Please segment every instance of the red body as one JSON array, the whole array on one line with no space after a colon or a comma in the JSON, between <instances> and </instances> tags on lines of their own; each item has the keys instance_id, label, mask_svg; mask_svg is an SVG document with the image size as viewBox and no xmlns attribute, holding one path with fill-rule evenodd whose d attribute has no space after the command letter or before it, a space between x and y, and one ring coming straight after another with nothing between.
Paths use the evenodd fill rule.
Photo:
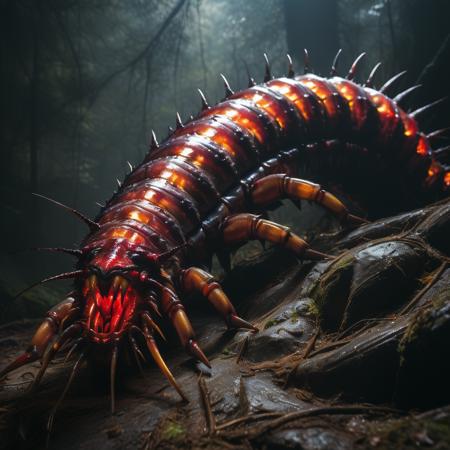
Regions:
<instances>
[{"instance_id":1,"label":"red body","mask_svg":"<svg viewBox=\"0 0 450 450\"><path fill-rule=\"evenodd\" d=\"M187 242L187 246L180 252L181 264L205 263L220 244L218 229L224 219L231 214L252 210L254 206L247 202L246 194L249 187L258 179L273 173L296 174L304 148L323 145L324 140L338 139L340 143L356 144L372 152L378 152L401 172L413 171L417 183L427 183L442 176L442 169L433 161L431 149L424 135L420 133L416 122L387 97L372 89L362 87L351 81L337 77L325 79L312 75L305 75L295 79L279 78L237 93L215 106L204 110L200 116L177 130L145 158L144 162L128 175L120 189L107 204L97 220L102 228L86 237L83 247L100 247L103 260L95 259L105 270L133 265L127 255L134 246L146 247L155 253L161 253Z\"/></svg>"}]
</instances>

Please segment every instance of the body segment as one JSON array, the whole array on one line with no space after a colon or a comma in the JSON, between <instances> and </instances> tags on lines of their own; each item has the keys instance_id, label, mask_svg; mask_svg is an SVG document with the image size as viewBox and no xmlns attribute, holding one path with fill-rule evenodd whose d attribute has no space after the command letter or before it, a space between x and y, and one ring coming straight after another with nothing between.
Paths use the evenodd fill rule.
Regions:
<instances>
[{"instance_id":1,"label":"body segment","mask_svg":"<svg viewBox=\"0 0 450 450\"><path fill-rule=\"evenodd\" d=\"M158 326L159 315L165 315L173 325L185 350L208 366L208 359L198 345L182 299L191 292L199 292L215 307L228 325L256 330L253 326L238 316L232 304L219 284L205 269L214 252L222 256L231 249L250 239L263 239L288 248L300 258L318 259L328 256L312 250L305 241L285 227L257 216L282 198L313 201L326 208L345 226L361 224L365 221L351 214L340 200L317 184L296 178L307 153L312 160L318 147L333 149L335 144L369 153L402 174L408 186L418 186L422 189L445 191L450 183L448 168L436 159L426 136L420 132L416 120L383 93L336 76L329 79L308 74L295 78L267 78L266 82L236 93L231 92L227 83L227 99L210 108L202 94L203 108L198 117L185 125L178 123L177 129L160 145L154 145L142 163L131 172L91 225L91 231L81 243L77 271L72 273L75 283L73 295L54 308L38 330L29 349L2 371L1 375L47 354L38 380L42 377L49 362L67 339L79 340L110 352L112 387L123 336L127 337L138 363L143 354L143 344L180 395L184 396L158 350L156 336L162 333Z\"/></svg>"}]
</instances>

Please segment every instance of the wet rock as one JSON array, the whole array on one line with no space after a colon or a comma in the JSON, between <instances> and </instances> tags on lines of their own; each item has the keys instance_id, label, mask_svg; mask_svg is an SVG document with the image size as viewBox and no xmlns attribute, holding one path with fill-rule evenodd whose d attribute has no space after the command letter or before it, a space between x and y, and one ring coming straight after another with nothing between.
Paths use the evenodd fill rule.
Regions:
<instances>
[{"instance_id":1,"label":"wet rock","mask_svg":"<svg viewBox=\"0 0 450 450\"><path fill-rule=\"evenodd\" d=\"M252 334L248 342L248 346L245 355L245 359L254 362L264 361L278 358L297 351L311 336L314 330L314 324L311 318L312 303L311 299L302 299L292 304L284 306L271 316L264 323L264 329L256 334Z\"/></svg>"},{"instance_id":2,"label":"wet rock","mask_svg":"<svg viewBox=\"0 0 450 450\"><path fill-rule=\"evenodd\" d=\"M323 328L330 330L344 329L363 319L373 317L395 309L417 287L417 279L425 268L425 262L430 260L420 248L408 243L400 241L389 241L371 245L360 246L345 253L331 262L322 264L314 269L305 281L304 285L306 290L302 293L309 295L315 300Z\"/></svg>"},{"instance_id":3,"label":"wet rock","mask_svg":"<svg viewBox=\"0 0 450 450\"><path fill-rule=\"evenodd\" d=\"M437 300L415 314L401 316L394 320L384 322L372 327L333 350L319 354L301 363L292 375L292 379L296 386L304 388L309 387L318 395L329 396L339 393L347 398L375 402L396 400L399 405L408 402L408 406L434 406L444 404L449 401L447 381L450 377L450 372L445 356L450 335L450 294L447 285L436 295Z\"/></svg>"},{"instance_id":4,"label":"wet rock","mask_svg":"<svg viewBox=\"0 0 450 450\"><path fill-rule=\"evenodd\" d=\"M306 403L301 401L275 384L271 375L266 373L257 378L251 377L242 379L245 387L245 393L248 400L248 407L250 412L263 411L271 412L274 411L290 412L299 408L300 407L305 407Z\"/></svg>"},{"instance_id":5,"label":"wet rock","mask_svg":"<svg viewBox=\"0 0 450 450\"><path fill-rule=\"evenodd\" d=\"M302 429L295 429L285 430L274 433L267 438L267 443L271 449L278 450L290 449L307 450L340 450L352 448L352 439L347 435L332 429L317 427Z\"/></svg>"}]
</instances>

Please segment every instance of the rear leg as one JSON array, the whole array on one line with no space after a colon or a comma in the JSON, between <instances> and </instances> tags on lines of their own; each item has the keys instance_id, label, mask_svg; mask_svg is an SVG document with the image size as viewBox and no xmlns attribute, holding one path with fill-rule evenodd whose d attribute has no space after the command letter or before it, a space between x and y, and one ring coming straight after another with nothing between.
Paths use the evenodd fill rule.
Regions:
<instances>
[{"instance_id":1,"label":"rear leg","mask_svg":"<svg viewBox=\"0 0 450 450\"><path fill-rule=\"evenodd\" d=\"M56 305L48 311L47 316L37 329L27 349L18 357L3 369L0 373L0 379L7 375L8 373L25 365L33 362L41 358L52 340L62 329L68 322L70 322L79 314L80 310L74 297L69 297Z\"/></svg>"},{"instance_id":2,"label":"rear leg","mask_svg":"<svg viewBox=\"0 0 450 450\"><path fill-rule=\"evenodd\" d=\"M251 201L255 206L263 208L281 199L288 198L296 202L300 200L306 200L314 202L322 206L336 216L342 225L351 227L367 223L365 219L350 214L344 204L336 197L332 194L322 189L321 185L304 180L290 177L285 174L272 174L260 179L255 182L250 191Z\"/></svg>"},{"instance_id":3,"label":"rear leg","mask_svg":"<svg viewBox=\"0 0 450 450\"><path fill-rule=\"evenodd\" d=\"M222 226L222 238L225 245L234 245L246 242L250 240L265 240L281 246L293 252L299 259L307 259L318 260L326 258L330 258L330 256L311 249L308 243L293 232L288 228L268 220L263 219L256 215L247 213L243 213L227 217Z\"/></svg>"}]
</instances>

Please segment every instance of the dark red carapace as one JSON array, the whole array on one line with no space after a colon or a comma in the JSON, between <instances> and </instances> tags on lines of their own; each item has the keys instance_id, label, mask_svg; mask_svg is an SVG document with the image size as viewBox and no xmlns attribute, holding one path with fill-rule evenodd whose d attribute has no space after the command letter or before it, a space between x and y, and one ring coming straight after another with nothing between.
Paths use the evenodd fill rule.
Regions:
<instances>
[{"instance_id":1,"label":"dark red carapace","mask_svg":"<svg viewBox=\"0 0 450 450\"><path fill-rule=\"evenodd\" d=\"M196 118L185 124L177 117L177 127L161 145L153 138L150 150L143 162L131 172L94 221L72 210L89 225L90 231L78 250L58 249L78 256L77 269L48 279L75 278L74 292L53 308L35 334L27 351L2 371L1 376L29 362L42 358L42 367L33 384L38 384L51 360L63 344L74 342L70 354L77 351L80 355L73 369L73 376L80 367L87 353L92 356L105 351L110 355L112 406L114 410L114 384L117 361L123 352L132 352L138 364L150 354L181 396L185 397L161 356L156 343L162 333L158 323L162 316L173 324L184 349L208 366L208 359L198 345L182 301L187 294L197 292L204 296L222 316L228 326L257 330L254 326L239 317L220 285L206 269L215 252L226 269L229 265L229 251L251 239L265 240L289 249L301 259L319 259L327 256L310 248L306 242L287 228L260 216L282 199L313 201L327 209L345 226L355 226L366 221L351 214L340 200L317 184L297 178L299 169L309 164L330 178L360 175L357 163L345 172L335 163L346 154L351 161L361 155L368 158L374 168L379 164L388 171L379 178L393 176L412 192L449 192L450 170L429 143L440 131L425 135L420 130L415 118L428 107L407 114L396 103L405 93L391 99L385 94L398 77L394 77L379 90L371 88L374 71L363 86L353 81L359 57L346 78L336 76L333 64L332 78L322 78L310 73L295 77L290 63L288 77L273 79L267 64L264 83L256 85L251 78L249 89L233 93L224 76L226 99L211 108L201 91L202 110Z\"/></svg>"}]
</instances>

